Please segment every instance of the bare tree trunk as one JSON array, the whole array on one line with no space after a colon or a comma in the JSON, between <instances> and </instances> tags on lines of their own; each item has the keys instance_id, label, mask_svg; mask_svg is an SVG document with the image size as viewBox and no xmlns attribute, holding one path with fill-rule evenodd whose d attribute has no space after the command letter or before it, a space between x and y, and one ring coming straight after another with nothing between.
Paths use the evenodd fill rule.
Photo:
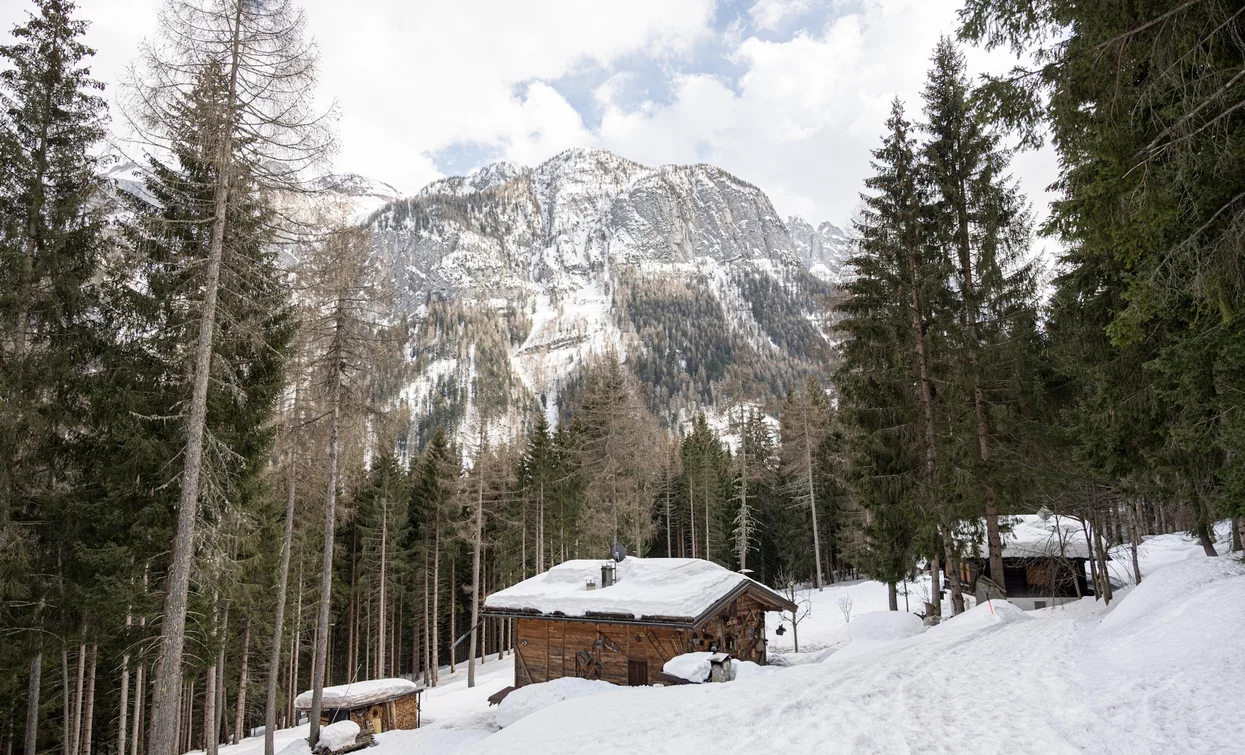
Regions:
<instances>
[{"instance_id":1,"label":"bare tree trunk","mask_svg":"<svg viewBox=\"0 0 1245 755\"><path fill-rule=\"evenodd\" d=\"M81 728L83 713L83 697L85 670L86 644L83 640L79 645L77 656L77 667L72 719L69 749L70 755L80 755Z\"/></svg>"},{"instance_id":2,"label":"bare tree trunk","mask_svg":"<svg viewBox=\"0 0 1245 755\"><path fill-rule=\"evenodd\" d=\"M941 593L942 589L941 582L941 555L935 551L930 560L931 586L931 593L930 602L927 609L927 616L930 624L938 624L941 618Z\"/></svg>"},{"instance_id":3,"label":"bare tree trunk","mask_svg":"<svg viewBox=\"0 0 1245 755\"><path fill-rule=\"evenodd\" d=\"M133 706L132 734L130 740L130 755L139 755L143 732L144 714L146 706L145 698L146 688L146 664L140 661L136 670L135 679L135 688ZM125 755L124 752L119 751L118 755Z\"/></svg>"},{"instance_id":4,"label":"bare tree trunk","mask_svg":"<svg viewBox=\"0 0 1245 755\"><path fill-rule=\"evenodd\" d=\"M896 582L887 582L888 596L888 610L898 612L898 595Z\"/></svg>"},{"instance_id":5,"label":"bare tree trunk","mask_svg":"<svg viewBox=\"0 0 1245 755\"><path fill-rule=\"evenodd\" d=\"M1128 514L1128 523L1131 559L1134 573L1135 583L1139 585L1142 579L1142 575L1139 564L1139 558L1138 549L1140 537L1139 516L1139 502L1135 500L1130 503Z\"/></svg>"},{"instance_id":6,"label":"bare tree trunk","mask_svg":"<svg viewBox=\"0 0 1245 755\"><path fill-rule=\"evenodd\" d=\"M965 610L959 561L956 555L951 532L949 528L943 535L944 554L946 558L948 578L948 585L952 600L952 616L958 615Z\"/></svg>"},{"instance_id":7,"label":"bare tree trunk","mask_svg":"<svg viewBox=\"0 0 1245 755\"><path fill-rule=\"evenodd\" d=\"M279 679L281 648L283 636L284 618L292 543L296 496L296 458L294 436L289 438L287 494L284 529L277 586L277 594L272 645L270 649L265 710L265 755L275 755L275 740L277 693ZM298 387L299 383L296 376L291 425L296 424L299 393Z\"/></svg>"},{"instance_id":8,"label":"bare tree trunk","mask_svg":"<svg viewBox=\"0 0 1245 755\"><path fill-rule=\"evenodd\" d=\"M819 526L817 513L812 456L812 441L809 431L809 424L811 416L805 418L803 429L805 452L805 463L807 474L807 489L812 521L813 538L815 561L814 586L820 591L823 587L823 573ZM810 403L813 396L809 396Z\"/></svg>"},{"instance_id":9,"label":"bare tree trunk","mask_svg":"<svg viewBox=\"0 0 1245 755\"><path fill-rule=\"evenodd\" d=\"M383 676L387 655L386 638L386 620L387 612L386 593L387 557L388 553L387 546L388 503L387 496L382 498L382 520L379 589L377 662L378 676Z\"/></svg>"},{"instance_id":10,"label":"bare tree trunk","mask_svg":"<svg viewBox=\"0 0 1245 755\"><path fill-rule=\"evenodd\" d=\"M87 675L83 729L81 752L85 755L91 755L92 748L94 703L97 659L97 645L93 643L90 649L90 662Z\"/></svg>"},{"instance_id":11,"label":"bare tree trunk","mask_svg":"<svg viewBox=\"0 0 1245 755\"><path fill-rule=\"evenodd\" d=\"M248 613L243 635L243 646L240 670L238 691L236 701L235 725L231 743L236 744L244 737L245 725L245 715L247 696L249 653L249 643L252 621L252 617Z\"/></svg>"},{"instance_id":12,"label":"bare tree trunk","mask_svg":"<svg viewBox=\"0 0 1245 755\"><path fill-rule=\"evenodd\" d=\"M1233 517L1230 524L1231 528L1231 549L1235 552L1239 552L1243 550L1241 533L1243 524L1245 524L1245 520L1239 517Z\"/></svg>"},{"instance_id":13,"label":"bare tree trunk","mask_svg":"<svg viewBox=\"0 0 1245 755\"><path fill-rule=\"evenodd\" d=\"M129 684L130 674L129 668L130 654L125 652L122 659L118 732L117 745L117 755L126 755L127 725ZM132 614L128 609L125 624L127 629L124 633L127 643L130 639L128 629L132 624Z\"/></svg>"},{"instance_id":14,"label":"bare tree trunk","mask_svg":"<svg viewBox=\"0 0 1245 755\"><path fill-rule=\"evenodd\" d=\"M344 363L342 336L343 332L342 316L338 315L334 348L330 356L333 361L333 381L331 391L332 414L329 434L328 475L326 500L321 591L312 670L312 699L309 714L310 733L308 740L313 749L319 741L325 668L326 667L331 597L338 453L338 440L341 410L341 398Z\"/></svg>"},{"instance_id":15,"label":"bare tree trunk","mask_svg":"<svg viewBox=\"0 0 1245 755\"><path fill-rule=\"evenodd\" d=\"M457 591L456 574L456 559L450 558L450 565L449 613L449 640L452 645L456 638L456 595ZM456 650L452 646L449 651L449 667L451 675L456 672Z\"/></svg>"},{"instance_id":16,"label":"bare tree trunk","mask_svg":"<svg viewBox=\"0 0 1245 755\"><path fill-rule=\"evenodd\" d=\"M478 488L475 523L473 558L471 626L470 631L467 687L471 688L475 686L475 659L477 647L477 627L479 620L481 577L481 561L483 517L484 458L476 461L481 466L478 476Z\"/></svg>"},{"instance_id":17,"label":"bare tree trunk","mask_svg":"<svg viewBox=\"0 0 1245 755\"><path fill-rule=\"evenodd\" d=\"M228 89L222 123L229 125L222 129L219 150L215 160L216 174L213 223L211 228L202 313L195 357L193 389L189 410L185 464L181 478L177 527L166 585L166 593L161 626L161 649L152 717L151 755L174 755L176 714L173 709L180 687L189 583L193 553L208 390L214 340L216 311L232 173L233 129L237 99L242 3L238 1L232 25L232 44Z\"/></svg>"},{"instance_id":18,"label":"bare tree trunk","mask_svg":"<svg viewBox=\"0 0 1245 755\"><path fill-rule=\"evenodd\" d=\"M24 747L23 751L24 755L36 755L39 714L39 703L41 695L41 683L43 651L41 647L35 651L30 664L30 673L28 682Z\"/></svg>"},{"instance_id":19,"label":"bare tree trunk","mask_svg":"<svg viewBox=\"0 0 1245 755\"><path fill-rule=\"evenodd\" d=\"M63 704L62 727L63 731L61 745L62 752L66 755L72 755L71 725L72 721L72 702L68 669L69 665L67 648L62 644L62 692Z\"/></svg>"},{"instance_id":20,"label":"bare tree trunk","mask_svg":"<svg viewBox=\"0 0 1245 755\"><path fill-rule=\"evenodd\" d=\"M689 474L688 482L689 498L690 530L691 542L691 558L697 558L696 547L697 536L696 533L695 503L694 496L695 488L694 481Z\"/></svg>"},{"instance_id":21,"label":"bare tree trunk","mask_svg":"<svg viewBox=\"0 0 1245 755\"><path fill-rule=\"evenodd\" d=\"M431 654L430 667L432 682L432 686L436 686L439 673L439 595L440 529L436 526L434 535L433 576L433 597L431 635ZM435 515L439 524L439 511Z\"/></svg>"},{"instance_id":22,"label":"bare tree trunk","mask_svg":"<svg viewBox=\"0 0 1245 755\"><path fill-rule=\"evenodd\" d=\"M219 731L218 726L219 718L217 714L217 696L218 664L214 663L206 669L203 720L204 740L204 748L206 755L215 755ZM191 721L193 726L193 717Z\"/></svg>"}]
</instances>

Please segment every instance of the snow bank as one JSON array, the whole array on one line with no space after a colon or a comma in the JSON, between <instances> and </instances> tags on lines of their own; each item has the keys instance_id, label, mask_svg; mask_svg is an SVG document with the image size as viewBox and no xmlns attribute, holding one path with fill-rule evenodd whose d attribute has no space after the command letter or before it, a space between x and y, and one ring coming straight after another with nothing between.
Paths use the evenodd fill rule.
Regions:
<instances>
[{"instance_id":1,"label":"snow bank","mask_svg":"<svg viewBox=\"0 0 1245 755\"><path fill-rule=\"evenodd\" d=\"M930 632L940 636L949 636L980 631L1003 625L1033 620L1031 615L1015 605L1004 600L987 600L957 616L943 618L941 624L930 628Z\"/></svg>"},{"instance_id":2,"label":"snow bank","mask_svg":"<svg viewBox=\"0 0 1245 755\"><path fill-rule=\"evenodd\" d=\"M334 751L346 746L353 744L356 740L361 730L360 725L351 720L344 720L332 724L320 730L320 738L317 749Z\"/></svg>"},{"instance_id":3,"label":"snow bank","mask_svg":"<svg viewBox=\"0 0 1245 755\"><path fill-rule=\"evenodd\" d=\"M616 686L605 681L566 677L529 685L517 689L508 694L500 704L496 713L496 721L499 727L505 727L537 711L565 700L594 695L617 690Z\"/></svg>"},{"instance_id":4,"label":"snow bank","mask_svg":"<svg viewBox=\"0 0 1245 755\"><path fill-rule=\"evenodd\" d=\"M322 702L324 708L352 708L367 705L385 699L401 696L419 690L421 686L411 681L398 678L389 678L357 682L350 684L324 688ZM311 709L312 691L308 690L295 697L295 708L303 710Z\"/></svg>"},{"instance_id":5,"label":"snow bank","mask_svg":"<svg viewBox=\"0 0 1245 755\"><path fill-rule=\"evenodd\" d=\"M779 671L780 667L767 665L763 666L750 661L743 661L735 659L732 666L734 681L745 680L753 678L766 676Z\"/></svg>"},{"instance_id":6,"label":"snow bank","mask_svg":"<svg viewBox=\"0 0 1245 755\"><path fill-rule=\"evenodd\" d=\"M860 615L850 622L847 629L853 641L863 640L868 641L890 641L902 639L920 634L925 630L922 620L914 614L895 611L882 611Z\"/></svg>"},{"instance_id":7,"label":"snow bank","mask_svg":"<svg viewBox=\"0 0 1245 755\"><path fill-rule=\"evenodd\" d=\"M823 664L838 664L848 659L868 654L920 635L926 630L922 620L914 614L889 610L860 615L851 621L847 628L852 641L824 659Z\"/></svg>"},{"instance_id":8,"label":"snow bank","mask_svg":"<svg viewBox=\"0 0 1245 755\"><path fill-rule=\"evenodd\" d=\"M702 683L708 681L711 670L710 658L716 653L704 651L687 653L676 656L665 662L663 669L665 673L681 678L694 683Z\"/></svg>"}]
</instances>

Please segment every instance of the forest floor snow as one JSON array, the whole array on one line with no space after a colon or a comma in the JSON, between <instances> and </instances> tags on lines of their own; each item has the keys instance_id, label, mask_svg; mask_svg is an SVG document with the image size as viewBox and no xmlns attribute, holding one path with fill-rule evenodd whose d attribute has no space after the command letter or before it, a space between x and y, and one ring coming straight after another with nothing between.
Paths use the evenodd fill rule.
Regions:
<instances>
[{"instance_id":1,"label":"forest floor snow","mask_svg":"<svg viewBox=\"0 0 1245 755\"><path fill-rule=\"evenodd\" d=\"M549 704L501 729L486 697L513 683L513 657L476 667L476 688L466 688L465 665L424 694L423 729L382 733L366 755L570 755L580 753L671 755L690 752L1017 753L1236 753L1245 739L1245 719L1238 714L1245 684L1245 565L1219 541L1222 558L1206 559L1197 543L1180 534L1150 537L1140 550L1142 584L1121 588L1109 609L1092 599L1027 613L993 600L925 632L855 631L864 646L839 654L854 641L838 601L850 597L852 619L886 608L886 586L866 581L836 584L804 595L813 610L799 625L801 654L793 653L790 619L781 638L770 618L770 649L789 666L724 684L623 688ZM263 739L259 736L220 750L222 755L261 755ZM1131 581L1131 555L1113 551L1112 571L1121 583ZM302 727L277 733L278 753L307 731ZM909 585L909 607L915 612L924 602L920 583Z\"/></svg>"}]
</instances>

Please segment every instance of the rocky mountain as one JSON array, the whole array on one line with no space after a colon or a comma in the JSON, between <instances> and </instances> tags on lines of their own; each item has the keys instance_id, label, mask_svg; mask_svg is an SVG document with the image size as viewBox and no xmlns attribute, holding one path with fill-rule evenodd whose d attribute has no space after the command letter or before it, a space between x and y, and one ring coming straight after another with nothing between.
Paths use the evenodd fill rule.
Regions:
<instances>
[{"instance_id":1,"label":"rocky mountain","mask_svg":"<svg viewBox=\"0 0 1245 755\"><path fill-rule=\"evenodd\" d=\"M416 328L409 351L415 376L400 396L419 420L417 444L438 421L464 426L485 412L497 426L519 429L538 408L554 419L579 386L581 367L594 356L613 351L633 370L657 414L677 423L699 409L722 411L742 401L769 404L811 372L825 373L831 360L827 309L836 292L848 239L829 222L815 228L797 217L784 224L763 191L710 164L648 167L602 150L572 149L532 168L497 162L466 175L433 182L414 195L382 205L363 222L373 233L376 256L395 280L403 312L411 315Z\"/></svg>"}]
</instances>

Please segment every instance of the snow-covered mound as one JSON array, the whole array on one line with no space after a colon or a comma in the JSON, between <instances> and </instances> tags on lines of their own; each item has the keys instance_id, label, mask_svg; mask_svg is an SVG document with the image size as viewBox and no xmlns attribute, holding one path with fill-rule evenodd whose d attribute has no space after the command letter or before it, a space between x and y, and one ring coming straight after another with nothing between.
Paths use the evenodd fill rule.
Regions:
<instances>
[{"instance_id":1,"label":"snow-covered mound","mask_svg":"<svg viewBox=\"0 0 1245 755\"><path fill-rule=\"evenodd\" d=\"M914 614L892 611L882 611L859 615L848 625L849 633L853 641L888 641L899 640L920 634L925 630L922 620Z\"/></svg>"},{"instance_id":2,"label":"snow-covered mound","mask_svg":"<svg viewBox=\"0 0 1245 755\"><path fill-rule=\"evenodd\" d=\"M677 655L665 662L663 669L664 673L695 683L702 683L709 680L711 669L710 659L716 654L705 650Z\"/></svg>"},{"instance_id":3,"label":"snow-covered mound","mask_svg":"<svg viewBox=\"0 0 1245 755\"><path fill-rule=\"evenodd\" d=\"M880 611L861 615L852 620L848 626L851 642L845 647L826 658L822 663L837 664L849 659L867 654L919 635L926 630L922 620L914 614L895 611Z\"/></svg>"},{"instance_id":4,"label":"snow-covered mound","mask_svg":"<svg viewBox=\"0 0 1245 755\"><path fill-rule=\"evenodd\" d=\"M993 601L921 634L902 639L841 665L812 664L783 669L742 684L690 685L653 690L627 690L616 696L575 699L535 714L475 744L466 752L523 755L582 752L672 754L689 752L746 753L779 749L785 753L959 753L1215 753L1238 752L1245 737L1245 718L1238 713L1245 686L1245 567L1228 559L1192 559L1146 574L1141 585L1125 594L1107 616L1066 619L1026 615L1007 604Z\"/></svg>"},{"instance_id":5,"label":"snow-covered mound","mask_svg":"<svg viewBox=\"0 0 1245 755\"><path fill-rule=\"evenodd\" d=\"M510 692L500 704L496 713L497 726L504 727L509 726L519 720L547 707L570 699L595 695L618 690L617 686L604 681L565 677L542 683L528 685Z\"/></svg>"},{"instance_id":6,"label":"snow-covered mound","mask_svg":"<svg viewBox=\"0 0 1245 755\"><path fill-rule=\"evenodd\" d=\"M320 730L320 737L317 749L334 751L354 743L361 730L360 726L355 722L350 720L344 720L332 724Z\"/></svg>"},{"instance_id":7,"label":"snow-covered mound","mask_svg":"<svg viewBox=\"0 0 1245 755\"><path fill-rule=\"evenodd\" d=\"M329 708L351 708L369 704L373 702L412 693L420 689L419 685L409 680L397 678L385 678L323 688L322 707ZM302 710L309 709L312 701L312 691L308 690L295 697L295 707Z\"/></svg>"}]
</instances>

